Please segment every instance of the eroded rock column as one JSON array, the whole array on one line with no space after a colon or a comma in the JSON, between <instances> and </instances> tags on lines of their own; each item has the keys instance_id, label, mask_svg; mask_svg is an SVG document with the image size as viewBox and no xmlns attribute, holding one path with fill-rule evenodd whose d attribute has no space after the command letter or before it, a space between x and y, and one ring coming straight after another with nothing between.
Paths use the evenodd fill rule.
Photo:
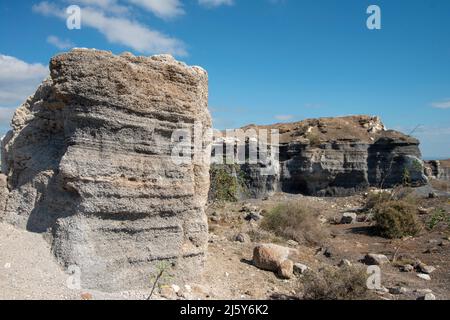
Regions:
<instances>
[{"instance_id":1,"label":"eroded rock column","mask_svg":"<svg viewBox=\"0 0 450 320\"><path fill-rule=\"evenodd\" d=\"M3 170L8 176L8 192L3 219L32 231L50 234L55 257L66 267L73 265L81 269L82 287L106 290L117 290L148 287L152 276L161 262L169 264L174 281L181 283L196 280L201 274L207 243L207 222L204 210L209 186L209 149L205 149L200 161L180 164L172 160L173 133L179 129L192 130L195 120L206 130L212 126L208 109L208 74L200 67L190 67L168 56L136 57L129 54L115 56L108 52L78 49L52 58L50 65L51 75L31 98L18 109L13 120L13 129L4 140L3 157Z\"/></svg>"}]
</instances>

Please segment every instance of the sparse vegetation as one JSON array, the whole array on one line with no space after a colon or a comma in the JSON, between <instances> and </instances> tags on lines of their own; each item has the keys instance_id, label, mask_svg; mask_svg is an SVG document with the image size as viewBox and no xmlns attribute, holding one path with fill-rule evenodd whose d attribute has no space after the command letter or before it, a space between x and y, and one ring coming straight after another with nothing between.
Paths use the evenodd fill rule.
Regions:
<instances>
[{"instance_id":1,"label":"sparse vegetation","mask_svg":"<svg viewBox=\"0 0 450 320\"><path fill-rule=\"evenodd\" d=\"M427 221L426 224L427 229L431 231L431 230L435 229L438 225L442 225L442 224L446 226L446 228L450 230L450 213L449 213L442 209L436 209L431 215Z\"/></svg>"},{"instance_id":2,"label":"sparse vegetation","mask_svg":"<svg viewBox=\"0 0 450 320\"><path fill-rule=\"evenodd\" d=\"M306 136L306 137L310 142L310 146L313 147L319 147L321 144L321 140L319 136L317 135L312 133L308 133Z\"/></svg>"},{"instance_id":3,"label":"sparse vegetation","mask_svg":"<svg viewBox=\"0 0 450 320\"><path fill-rule=\"evenodd\" d=\"M369 193L366 200L365 206L365 210L367 211L371 211L379 204L385 202L390 201L392 196L389 192L383 192L385 191L376 193L373 192Z\"/></svg>"},{"instance_id":4,"label":"sparse vegetation","mask_svg":"<svg viewBox=\"0 0 450 320\"><path fill-rule=\"evenodd\" d=\"M384 237L393 239L408 236L416 236L421 229L420 224L417 218L417 206L405 199L401 200L392 200L385 202L381 202L375 205L374 210L374 219L376 223L376 228L380 235Z\"/></svg>"},{"instance_id":5,"label":"sparse vegetation","mask_svg":"<svg viewBox=\"0 0 450 320\"><path fill-rule=\"evenodd\" d=\"M402 185L406 187L411 185L411 175L409 170L405 167L403 170L402 177Z\"/></svg>"},{"instance_id":6,"label":"sparse vegetation","mask_svg":"<svg viewBox=\"0 0 450 320\"><path fill-rule=\"evenodd\" d=\"M321 225L318 219L318 214L314 211L298 202L291 202L289 203L281 204L273 208L265 217L261 225L262 228L266 230L272 231L278 236L294 240L300 243L317 244L322 244L327 237L327 233Z\"/></svg>"},{"instance_id":7,"label":"sparse vegetation","mask_svg":"<svg viewBox=\"0 0 450 320\"><path fill-rule=\"evenodd\" d=\"M152 289L150 294L147 300L151 300L152 297L156 288L158 287L160 288L168 282L172 277L169 272L171 265L170 263L166 262L160 262L156 267L156 269L154 275L151 280L152 282Z\"/></svg>"},{"instance_id":8,"label":"sparse vegetation","mask_svg":"<svg viewBox=\"0 0 450 320\"><path fill-rule=\"evenodd\" d=\"M238 199L239 192L244 192L245 188L245 184L242 176L237 175L236 172L240 172L232 165L215 165L211 167L211 189L213 194L213 198L218 201L232 202L236 202Z\"/></svg>"},{"instance_id":9,"label":"sparse vegetation","mask_svg":"<svg viewBox=\"0 0 450 320\"><path fill-rule=\"evenodd\" d=\"M351 267L347 266L342 268L330 267L325 267L318 272L308 271L302 279L304 295L303 298L307 300L362 300L369 299L371 295L367 287L367 276L364 268Z\"/></svg>"}]
</instances>

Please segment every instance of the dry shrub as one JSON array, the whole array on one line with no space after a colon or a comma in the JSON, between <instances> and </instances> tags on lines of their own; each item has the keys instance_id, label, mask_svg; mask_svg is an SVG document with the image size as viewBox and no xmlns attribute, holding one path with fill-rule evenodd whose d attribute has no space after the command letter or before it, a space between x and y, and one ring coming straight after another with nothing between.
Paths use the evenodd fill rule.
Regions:
<instances>
[{"instance_id":1,"label":"dry shrub","mask_svg":"<svg viewBox=\"0 0 450 320\"><path fill-rule=\"evenodd\" d=\"M303 285L304 299L309 300L366 300L372 298L371 293L367 287L367 277L365 269L352 266L353 267L347 266L339 268L329 266L322 269L318 272L308 271L302 279Z\"/></svg>"},{"instance_id":2,"label":"dry shrub","mask_svg":"<svg viewBox=\"0 0 450 320\"><path fill-rule=\"evenodd\" d=\"M300 243L305 243L317 245L323 243L329 234L321 224L318 218L318 213L314 210L305 206L298 202L291 202L289 203L281 204L270 210L261 223L262 228L273 232L278 236L294 240Z\"/></svg>"},{"instance_id":3,"label":"dry shrub","mask_svg":"<svg viewBox=\"0 0 450 320\"><path fill-rule=\"evenodd\" d=\"M415 203L405 200L390 200L390 201L378 203L374 208L374 219L376 223L376 229L381 236L392 239L401 238L407 236L415 236L421 230L421 226L417 218L417 207Z\"/></svg>"},{"instance_id":4,"label":"dry shrub","mask_svg":"<svg viewBox=\"0 0 450 320\"><path fill-rule=\"evenodd\" d=\"M374 209L378 204L385 202L390 201L392 196L389 192L383 192L385 191L376 193L373 192L369 193L366 200L365 206L365 210L369 211Z\"/></svg>"},{"instance_id":5,"label":"dry shrub","mask_svg":"<svg viewBox=\"0 0 450 320\"><path fill-rule=\"evenodd\" d=\"M408 236L414 236L421 230L421 226L417 217L417 199L413 197L412 189L399 186L389 192L383 191L376 193L370 193L366 199L365 210L369 212L373 213L376 228L379 234L384 237L393 239Z\"/></svg>"}]
</instances>

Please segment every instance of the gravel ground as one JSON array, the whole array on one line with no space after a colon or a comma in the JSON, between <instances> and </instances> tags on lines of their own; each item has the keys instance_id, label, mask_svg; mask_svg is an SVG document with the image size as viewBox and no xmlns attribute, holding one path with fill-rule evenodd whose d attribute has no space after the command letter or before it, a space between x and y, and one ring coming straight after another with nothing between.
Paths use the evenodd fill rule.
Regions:
<instances>
[{"instance_id":1,"label":"gravel ground","mask_svg":"<svg viewBox=\"0 0 450 320\"><path fill-rule=\"evenodd\" d=\"M68 277L57 263L51 254L50 249L48 244L40 234L32 233L17 229L10 225L0 222L0 299L59 299L57 300L74 299L80 297L80 293L69 289L66 284Z\"/></svg>"}]
</instances>

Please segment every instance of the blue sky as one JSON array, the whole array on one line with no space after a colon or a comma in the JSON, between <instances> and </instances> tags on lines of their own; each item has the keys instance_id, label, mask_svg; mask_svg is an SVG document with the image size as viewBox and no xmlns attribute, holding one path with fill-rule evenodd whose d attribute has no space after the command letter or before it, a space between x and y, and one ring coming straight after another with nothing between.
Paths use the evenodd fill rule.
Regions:
<instances>
[{"instance_id":1,"label":"blue sky","mask_svg":"<svg viewBox=\"0 0 450 320\"><path fill-rule=\"evenodd\" d=\"M169 52L189 64L199 65L208 70L210 79L210 104L215 126L220 129L237 127L250 123L266 124L315 117L355 114L380 115L387 127L408 133L419 125L413 135L422 140L422 152L426 158L450 158L450 1L444 0L235 0L72 0L24 1L2 0L0 4L0 132L4 134L13 111L35 88L46 74L47 65L51 56L75 46L110 50L117 54L127 50L141 56ZM75 3L82 8L81 30L67 30L64 9ZM366 8L374 3L381 8L382 30L369 30L366 26Z\"/></svg>"}]
</instances>

